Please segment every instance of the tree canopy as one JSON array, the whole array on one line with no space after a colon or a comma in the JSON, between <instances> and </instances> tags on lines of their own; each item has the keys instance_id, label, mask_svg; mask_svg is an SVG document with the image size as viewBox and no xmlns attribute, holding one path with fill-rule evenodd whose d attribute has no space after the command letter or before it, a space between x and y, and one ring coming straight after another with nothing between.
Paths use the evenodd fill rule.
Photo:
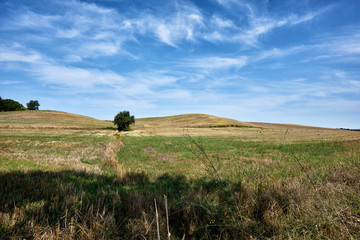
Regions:
<instances>
[{"instance_id":1,"label":"tree canopy","mask_svg":"<svg viewBox=\"0 0 360 240\"><path fill-rule=\"evenodd\" d=\"M27 105L28 110L39 110L39 108L40 104L39 104L38 100L30 100L29 104L28 102Z\"/></svg>"},{"instance_id":2,"label":"tree canopy","mask_svg":"<svg viewBox=\"0 0 360 240\"><path fill-rule=\"evenodd\" d=\"M118 131L126 131L130 130L130 125L133 123L135 123L135 118L134 116L130 116L130 112L128 111L122 111L117 114L114 119L114 124L118 126L117 127Z\"/></svg>"},{"instance_id":3,"label":"tree canopy","mask_svg":"<svg viewBox=\"0 0 360 240\"><path fill-rule=\"evenodd\" d=\"M2 99L0 96L0 111L14 111L23 110L24 108L24 106L18 102L11 99Z\"/></svg>"}]
</instances>

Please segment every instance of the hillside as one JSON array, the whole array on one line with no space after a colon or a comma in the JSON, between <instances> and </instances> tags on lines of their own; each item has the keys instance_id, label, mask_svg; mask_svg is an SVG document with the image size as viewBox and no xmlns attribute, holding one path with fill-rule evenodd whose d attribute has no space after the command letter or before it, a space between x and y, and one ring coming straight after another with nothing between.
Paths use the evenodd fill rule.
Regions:
<instances>
[{"instance_id":1,"label":"hillside","mask_svg":"<svg viewBox=\"0 0 360 240\"><path fill-rule=\"evenodd\" d=\"M25 111L3 112L0 113L0 128L27 129L98 129L109 128L114 127L112 123L80 115L70 113L55 111L51 111L42 110L38 111Z\"/></svg>"},{"instance_id":2,"label":"hillside","mask_svg":"<svg viewBox=\"0 0 360 240\"><path fill-rule=\"evenodd\" d=\"M281 142L285 140L289 142L317 140L324 141L331 141L337 139L359 139L360 134L354 132L342 130L290 124L256 123L257 122L243 122L231 119L202 114L185 114L173 116L135 119L135 124L131 126L132 131L121 133L127 136L183 136L189 134L192 136L211 137L240 137L247 141L260 141Z\"/></svg>"},{"instance_id":3,"label":"hillside","mask_svg":"<svg viewBox=\"0 0 360 240\"><path fill-rule=\"evenodd\" d=\"M240 137L248 141L279 141L285 138L288 142L310 140L322 140L330 141L336 139L359 139L360 133L344 130L330 129L288 124L254 123L243 122L231 119L202 114L186 114L164 117L142 118L136 119L135 124L131 126L132 131L121 133L127 136L183 136L189 134L193 136L212 137ZM41 111L30 111L0 112L0 129L50 129L62 129L85 130L116 129L111 121L105 121L70 113L55 111Z\"/></svg>"},{"instance_id":4,"label":"hillside","mask_svg":"<svg viewBox=\"0 0 360 240\"><path fill-rule=\"evenodd\" d=\"M201 128L224 127L257 127L256 125L231 119L218 117L210 115L204 114L182 114L184 115L179 115L163 117L146 118L136 119L136 125L132 128L136 129L162 128Z\"/></svg>"}]
</instances>

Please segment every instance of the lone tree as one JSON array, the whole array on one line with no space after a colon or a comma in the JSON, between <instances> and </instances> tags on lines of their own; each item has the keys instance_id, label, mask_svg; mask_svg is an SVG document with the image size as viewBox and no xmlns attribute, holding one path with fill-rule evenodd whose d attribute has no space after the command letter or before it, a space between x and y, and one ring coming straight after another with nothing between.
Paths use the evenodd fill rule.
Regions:
<instances>
[{"instance_id":1,"label":"lone tree","mask_svg":"<svg viewBox=\"0 0 360 240\"><path fill-rule=\"evenodd\" d=\"M133 123L135 123L135 117L130 115L129 111L122 111L117 114L114 119L114 124L118 126L117 127L118 131L129 131L130 129L130 125Z\"/></svg>"},{"instance_id":2,"label":"lone tree","mask_svg":"<svg viewBox=\"0 0 360 240\"><path fill-rule=\"evenodd\" d=\"M29 104L28 102L27 104L27 108L30 110L39 110L39 107L40 105L37 100L30 100Z\"/></svg>"}]
</instances>

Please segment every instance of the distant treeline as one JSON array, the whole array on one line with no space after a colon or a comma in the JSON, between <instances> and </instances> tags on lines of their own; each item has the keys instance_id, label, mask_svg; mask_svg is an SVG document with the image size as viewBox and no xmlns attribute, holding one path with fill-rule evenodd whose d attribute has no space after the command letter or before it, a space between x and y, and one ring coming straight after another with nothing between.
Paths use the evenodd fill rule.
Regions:
<instances>
[{"instance_id":1,"label":"distant treeline","mask_svg":"<svg viewBox=\"0 0 360 240\"><path fill-rule=\"evenodd\" d=\"M356 131L360 131L360 129L356 129L342 128L338 128L342 130Z\"/></svg>"},{"instance_id":2,"label":"distant treeline","mask_svg":"<svg viewBox=\"0 0 360 240\"><path fill-rule=\"evenodd\" d=\"M26 108L21 104L18 102L11 99L2 99L0 96L0 112L7 111L12 111L29 110L38 110L40 105L36 99L35 101L31 100L28 104L27 102L27 108Z\"/></svg>"}]
</instances>

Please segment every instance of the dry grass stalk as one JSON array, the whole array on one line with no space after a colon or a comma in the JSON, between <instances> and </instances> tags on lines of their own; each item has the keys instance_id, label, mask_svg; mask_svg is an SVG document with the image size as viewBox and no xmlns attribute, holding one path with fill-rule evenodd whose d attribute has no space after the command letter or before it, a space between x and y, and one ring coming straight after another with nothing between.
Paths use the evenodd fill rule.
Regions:
<instances>
[{"instance_id":1,"label":"dry grass stalk","mask_svg":"<svg viewBox=\"0 0 360 240\"><path fill-rule=\"evenodd\" d=\"M159 224L159 216L157 208L156 199L154 199L155 207L156 216L157 230L157 234L158 240L160 240Z\"/></svg>"},{"instance_id":2,"label":"dry grass stalk","mask_svg":"<svg viewBox=\"0 0 360 240\"><path fill-rule=\"evenodd\" d=\"M168 210L167 201L167 197L168 196L164 195L165 205L166 214L167 224L168 240L172 239L171 238L171 234L169 228L169 221Z\"/></svg>"}]
</instances>

